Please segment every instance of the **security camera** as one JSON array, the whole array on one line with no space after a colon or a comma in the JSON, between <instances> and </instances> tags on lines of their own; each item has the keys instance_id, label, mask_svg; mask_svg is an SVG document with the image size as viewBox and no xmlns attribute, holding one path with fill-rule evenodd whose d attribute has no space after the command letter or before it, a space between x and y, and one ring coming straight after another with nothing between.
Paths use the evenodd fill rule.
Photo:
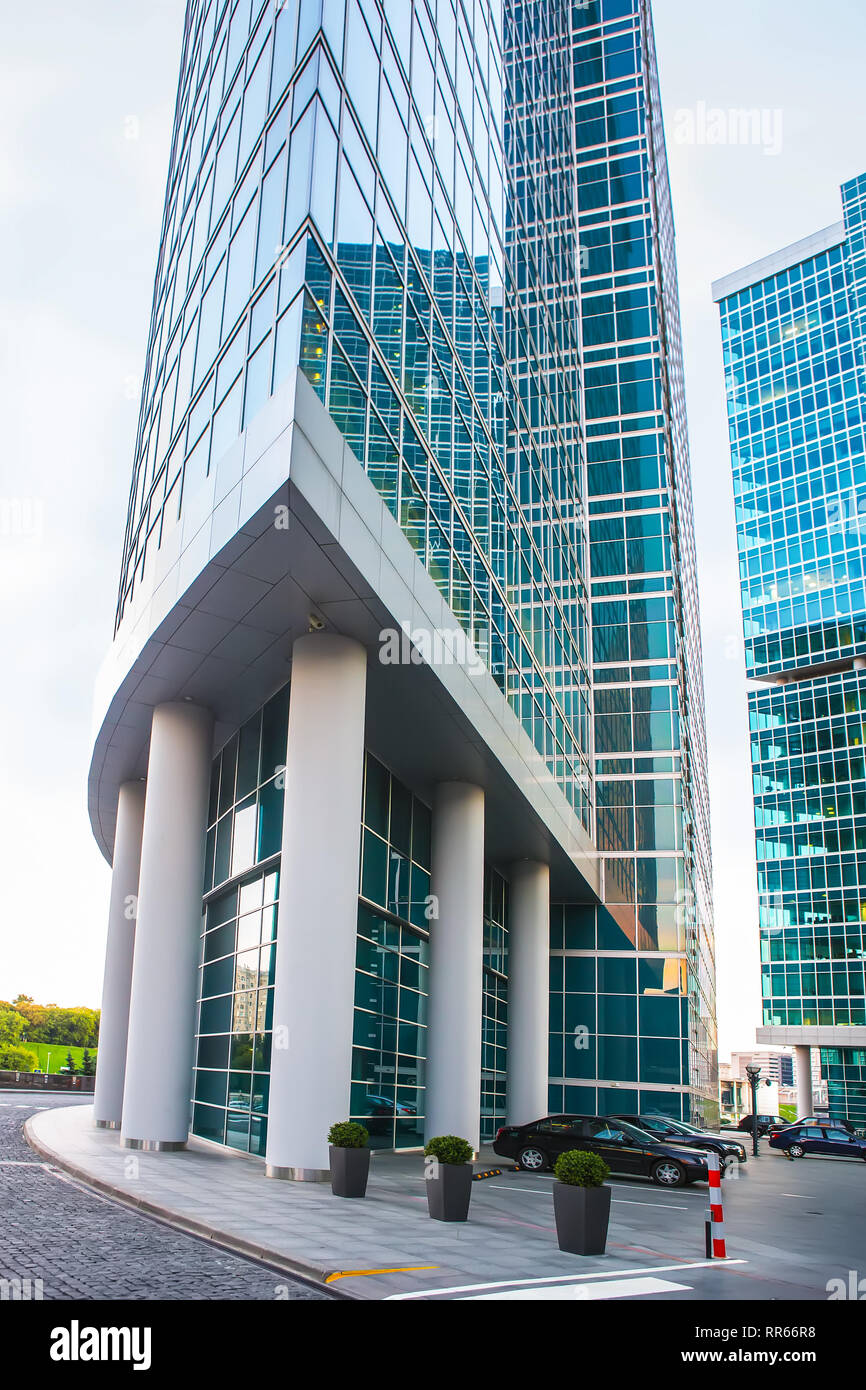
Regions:
<instances>
[{"instance_id":1,"label":"security camera","mask_svg":"<svg viewBox=\"0 0 866 1390\"><path fill-rule=\"evenodd\" d=\"M314 613L308 615L308 632L314 632L323 630L325 626L324 621Z\"/></svg>"}]
</instances>

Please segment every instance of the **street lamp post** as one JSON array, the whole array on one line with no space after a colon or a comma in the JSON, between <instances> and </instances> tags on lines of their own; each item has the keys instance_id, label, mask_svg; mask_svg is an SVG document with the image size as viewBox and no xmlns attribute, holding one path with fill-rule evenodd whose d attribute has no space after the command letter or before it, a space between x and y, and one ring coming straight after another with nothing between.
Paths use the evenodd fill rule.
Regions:
<instances>
[{"instance_id":1,"label":"street lamp post","mask_svg":"<svg viewBox=\"0 0 866 1390\"><path fill-rule=\"evenodd\" d=\"M759 1123L758 1119L757 1090L758 1083L761 1073L761 1067L753 1063L747 1065L745 1069L750 1085L752 1109L752 1133L753 1157L759 1156L758 1137L759 1139L758 1127Z\"/></svg>"}]
</instances>

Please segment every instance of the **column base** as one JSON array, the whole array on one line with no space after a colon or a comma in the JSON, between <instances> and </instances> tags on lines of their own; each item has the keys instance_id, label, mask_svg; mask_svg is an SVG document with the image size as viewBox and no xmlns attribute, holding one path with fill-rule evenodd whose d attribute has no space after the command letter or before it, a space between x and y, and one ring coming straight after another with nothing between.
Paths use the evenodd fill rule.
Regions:
<instances>
[{"instance_id":1,"label":"column base","mask_svg":"<svg viewBox=\"0 0 866 1390\"><path fill-rule=\"evenodd\" d=\"M97 1128L113 1130L119 1130L121 1126L121 1121L117 1120L95 1120L94 1123Z\"/></svg>"},{"instance_id":2,"label":"column base","mask_svg":"<svg viewBox=\"0 0 866 1390\"><path fill-rule=\"evenodd\" d=\"M171 1152L183 1150L187 1147L186 1141L166 1141L137 1139L122 1137L120 1143L121 1147L136 1150L150 1152Z\"/></svg>"},{"instance_id":3,"label":"column base","mask_svg":"<svg viewBox=\"0 0 866 1390\"><path fill-rule=\"evenodd\" d=\"M330 1182L330 1171L321 1169L266 1165L265 1174L266 1178L289 1181L306 1182Z\"/></svg>"}]
</instances>

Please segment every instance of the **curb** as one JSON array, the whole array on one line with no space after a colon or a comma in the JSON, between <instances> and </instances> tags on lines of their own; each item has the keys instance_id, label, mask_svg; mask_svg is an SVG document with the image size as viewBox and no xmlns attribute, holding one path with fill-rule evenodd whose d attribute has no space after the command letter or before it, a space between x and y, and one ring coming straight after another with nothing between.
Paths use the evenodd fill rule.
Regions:
<instances>
[{"instance_id":1,"label":"curb","mask_svg":"<svg viewBox=\"0 0 866 1390\"><path fill-rule=\"evenodd\" d=\"M298 1277L326 1291L334 1298L346 1301L358 1301L355 1296L328 1282L330 1277L343 1271L319 1266L303 1260L286 1256L270 1248L245 1239L220 1232L194 1218L183 1216L146 1198L133 1196L92 1175L57 1152L35 1136L31 1128L35 1115L25 1122L23 1132L27 1143L38 1155L88 1188L124 1207L140 1212L169 1226L217 1247L264 1264L278 1272Z\"/></svg>"}]
</instances>

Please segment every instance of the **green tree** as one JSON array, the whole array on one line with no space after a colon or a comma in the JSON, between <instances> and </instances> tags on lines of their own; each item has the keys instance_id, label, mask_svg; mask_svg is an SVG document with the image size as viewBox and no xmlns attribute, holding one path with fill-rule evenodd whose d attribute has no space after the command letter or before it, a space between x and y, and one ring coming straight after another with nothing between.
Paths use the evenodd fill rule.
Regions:
<instances>
[{"instance_id":1,"label":"green tree","mask_svg":"<svg viewBox=\"0 0 866 1390\"><path fill-rule=\"evenodd\" d=\"M95 1059L89 1050L86 1047L83 1052L81 1068L83 1076L92 1076L95 1072Z\"/></svg>"},{"instance_id":2,"label":"green tree","mask_svg":"<svg viewBox=\"0 0 866 1390\"><path fill-rule=\"evenodd\" d=\"M74 1075L76 1072L76 1065L71 1053L72 1052L68 1052L65 1064L69 1073Z\"/></svg>"},{"instance_id":3,"label":"green tree","mask_svg":"<svg viewBox=\"0 0 866 1390\"><path fill-rule=\"evenodd\" d=\"M29 997L20 995L13 1001L11 1006L22 1019L28 1041L33 1042L47 1042L45 1022L47 1013L46 1007L34 1003Z\"/></svg>"},{"instance_id":4,"label":"green tree","mask_svg":"<svg viewBox=\"0 0 866 1390\"><path fill-rule=\"evenodd\" d=\"M0 1070L28 1072L34 1072L38 1067L38 1059L36 1054L25 1048L2 1042L0 1046Z\"/></svg>"},{"instance_id":5,"label":"green tree","mask_svg":"<svg viewBox=\"0 0 866 1390\"><path fill-rule=\"evenodd\" d=\"M91 1047L96 1045L98 1038L98 1011L84 1007L60 1008L56 1006L48 1006L46 1024L52 1035L44 1040L69 1046Z\"/></svg>"},{"instance_id":6,"label":"green tree","mask_svg":"<svg viewBox=\"0 0 866 1390\"><path fill-rule=\"evenodd\" d=\"M0 1041L40 1043L51 1045L95 1049L98 1045L100 1011L85 1006L61 1007L55 1004L37 1005L31 996L18 994L12 1002L0 1000Z\"/></svg>"},{"instance_id":7,"label":"green tree","mask_svg":"<svg viewBox=\"0 0 866 1390\"><path fill-rule=\"evenodd\" d=\"M12 1044L17 1043L21 1040L25 1027L24 1020L14 1008L4 1004L0 1006L0 1044Z\"/></svg>"},{"instance_id":8,"label":"green tree","mask_svg":"<svg viewBox=\"0 0 866 1390\"><path fill-rule=\"evenodd\" d=\"M27 1040L51 1045L95 1048L98 1043L99 1011L84 1006L62 1007L55 1004L41 1005L35 1003L30 996L18 995L11 1005L0 1002L0 1010L11 1009L22 1019Z\"/></svg>"}]
</instances>

